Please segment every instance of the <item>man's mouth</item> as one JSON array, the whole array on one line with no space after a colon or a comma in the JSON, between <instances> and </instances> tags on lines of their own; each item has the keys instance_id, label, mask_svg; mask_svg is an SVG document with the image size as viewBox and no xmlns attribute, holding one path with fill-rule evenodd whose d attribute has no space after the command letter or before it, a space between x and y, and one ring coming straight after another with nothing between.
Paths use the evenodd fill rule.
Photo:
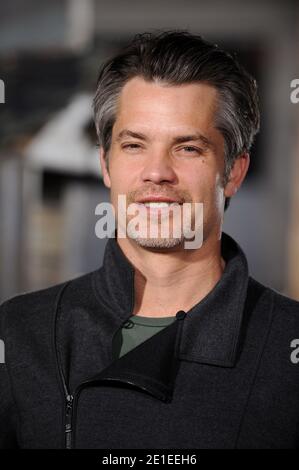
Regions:
<instances>
[{"instance_id":1,"label":"man's mouth","mask_svg":"<svg viewBox=\"0 0 299 470\"><path fill-rule=\"evenodd\" d=\"M146 207L157 209L161 208L167 208L178 205L180 204L176 202L170 202L172 203L166 202L144 202L146 203L141 203Z\"/></svg>"},{"instance_id":2,"label":"man's mouth","mask_svg":"<svg viewBox=\"0 0 299 470\"><path fill-rule=\"evenodd\" d=\"M172 212L173 212L175 208L181 207L182 203L182 202L174 200L165 200L165 198L160 198L156 198L153 200L148 200L150 199L142 200L138 201L137 204L142 206L146 208L146 210L149 214L165 216L167 217L172 216Z\"/></svg>"},{"instance_id":3,"label":"man's mouth","mask_svg":"<svg viewBox=\"0 0 299 470\"><path fill-rule=\"evenodd\" d=\"M184 202L181 200L177 200L169 197L163 196L150 196L142 198L136 201L137 204L142 204L150 208L163 208L170 207L176 205L180 205Z\"/></svg>"}]
</instances>

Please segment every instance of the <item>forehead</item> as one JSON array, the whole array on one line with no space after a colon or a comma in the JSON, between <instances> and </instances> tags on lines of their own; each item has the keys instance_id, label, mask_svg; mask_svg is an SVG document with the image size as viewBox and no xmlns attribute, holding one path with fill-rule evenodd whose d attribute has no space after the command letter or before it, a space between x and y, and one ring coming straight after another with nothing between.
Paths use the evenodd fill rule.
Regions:
<instances>
[{"instance_id":1,"label":"forehead","mask_svg":"<svg viewBox=\"0 0 299 470\"><path fill-rule=\"evenodd\" d=\"M126 83L121 92L118 102L116 125L131 124L148 125L156 127L160 130L179 126L208 127L213 126L215 113L217 102L217 90L209 84L203 83L197 83L177 85L171 85L160 82L145 81L142 77L135 77Z\"/></svg>"}]
</instances>

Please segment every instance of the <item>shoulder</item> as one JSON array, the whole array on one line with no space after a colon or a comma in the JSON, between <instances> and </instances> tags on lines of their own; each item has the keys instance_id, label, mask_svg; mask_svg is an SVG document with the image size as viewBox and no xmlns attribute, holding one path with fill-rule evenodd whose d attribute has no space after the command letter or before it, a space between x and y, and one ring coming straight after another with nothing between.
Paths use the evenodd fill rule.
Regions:
<instances>
[{"instance_id":1,"label":"shoulder","mask_svg":"<svg viewBox=\"0 0 299 470\"><path fill-rule=\"evenodd\" d=\"M262 316L266 315L272 323L272 329L279 331L282 329L286 332L297 332L299 335L299 302L296 300L289 297L283 293L262 284L250 277L249 280L249 288L252 296L257 298L258 310Z\"/></svg>"},{"instance_id":2,"label":"shoulder","mask_svg":"<svg viewBox=\"0 0 299 470\"><path fill-rule=\"evenodd\" d=\"M79 296L88 291L89 286L91 286L92 279L95 272L91 272L52 286L47 288L30 292L21 293L8 299L0 305L0 328L3 332L4 325L14 328L18 328L20 324L27 325L35 320L41 323L54 312L59 300L65 291L70 291L70 296Z\"/></svg>"},{"instance_id":3,"label":"shoulder","mask_svg":"<svg viewBox=\"0 0 299 470\"><path fill-rule=\"evenodd\" d=\"M272 296L273 308L273 321L275 325L279 328L283 328L299 335L299 302L296 300L291 298L284 294L273 289L269 289Z\"/></svg>"},{"instance_id":4,"label":"shoulder","mask_svg":"<svg viewBox=\"0 0 299 470\"><path fill-rule=\"evenodd\" d=\"M280 316L293 316L299 320L299 301L289 297L289 296L272 288L267 287L266 290L268 294L272 297L273 308L275 315Z\"/></svg>"}]
</instances>

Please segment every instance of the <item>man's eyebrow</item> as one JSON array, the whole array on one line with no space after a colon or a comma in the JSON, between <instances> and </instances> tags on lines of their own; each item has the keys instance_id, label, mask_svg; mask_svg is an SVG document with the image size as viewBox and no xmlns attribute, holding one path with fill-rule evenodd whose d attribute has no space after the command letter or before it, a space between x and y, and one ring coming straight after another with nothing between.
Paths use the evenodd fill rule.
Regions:
<instances>
[{"instance_id":1,"label":"man's eyebrow","mask_svg":"<svg viewBox=\"0 0 299 470\"><path fill-rule=\"evenodd\" d=\"M120 141L122 138L127 137L131 137L147 141L150 140L144 134L131 131L127 129L123 129L118 135L116 139L116 141Z\"/></svg>"},{"instance_id":2,"label":"man's eyebrow","mask_svg":"<svg viewBox=\"0 0 299 470\"><path fill-rule=\"evenodd\" d=\"M193 134L185 135L174 137L172 142L175 144L180 143L192 141L199 141L206 147L213 147L213 143L206 137L202 134L200 133L197 133ZM146 141L149 141L149 138L145 135L139 132L137 132L131 131L127 129L123 129L118 135L116 139L118 141L125 137L131 137Z\"/></svg>"}]
</instances>

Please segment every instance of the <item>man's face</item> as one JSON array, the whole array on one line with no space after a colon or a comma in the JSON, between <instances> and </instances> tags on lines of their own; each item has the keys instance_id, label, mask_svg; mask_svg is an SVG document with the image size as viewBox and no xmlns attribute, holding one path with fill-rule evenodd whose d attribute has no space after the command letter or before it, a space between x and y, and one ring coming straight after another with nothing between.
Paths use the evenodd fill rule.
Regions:
<instances>
[{"instance_id":1,"label":"man's face","mask_svg":"<svg viewBox=\"0 0 299 470\"><path fill-rule=\"evenodd\" d=\"M101 158L104 180L107 187L111 188L111 201L115 208L117 218L118 195L126 195L127 204L134 203L143 204L143 209L147 207L144 221L149 221L149 216L155 213L163 218L163 210L156 203L162 201L178 203L203 203L203 238L206 239L212 231L218 232L222 222L225 195L222 182L224 171L224 138L215 127L215 119L217 92L212 86L203 83L174 86L146 81L140 77L134 77L124 87L120 96L116 121L113 128L111 146L109 152L109 172L105 167L103 153ZM182 245L183 236L173 236L173 232L167 237L150 239L148 231L147 236L136 240L139 245L157 248L168 248ZM173 224L177 215L172 214ZM149 204L151 200L157 205Z\"/></svg>"}]
</instances>

